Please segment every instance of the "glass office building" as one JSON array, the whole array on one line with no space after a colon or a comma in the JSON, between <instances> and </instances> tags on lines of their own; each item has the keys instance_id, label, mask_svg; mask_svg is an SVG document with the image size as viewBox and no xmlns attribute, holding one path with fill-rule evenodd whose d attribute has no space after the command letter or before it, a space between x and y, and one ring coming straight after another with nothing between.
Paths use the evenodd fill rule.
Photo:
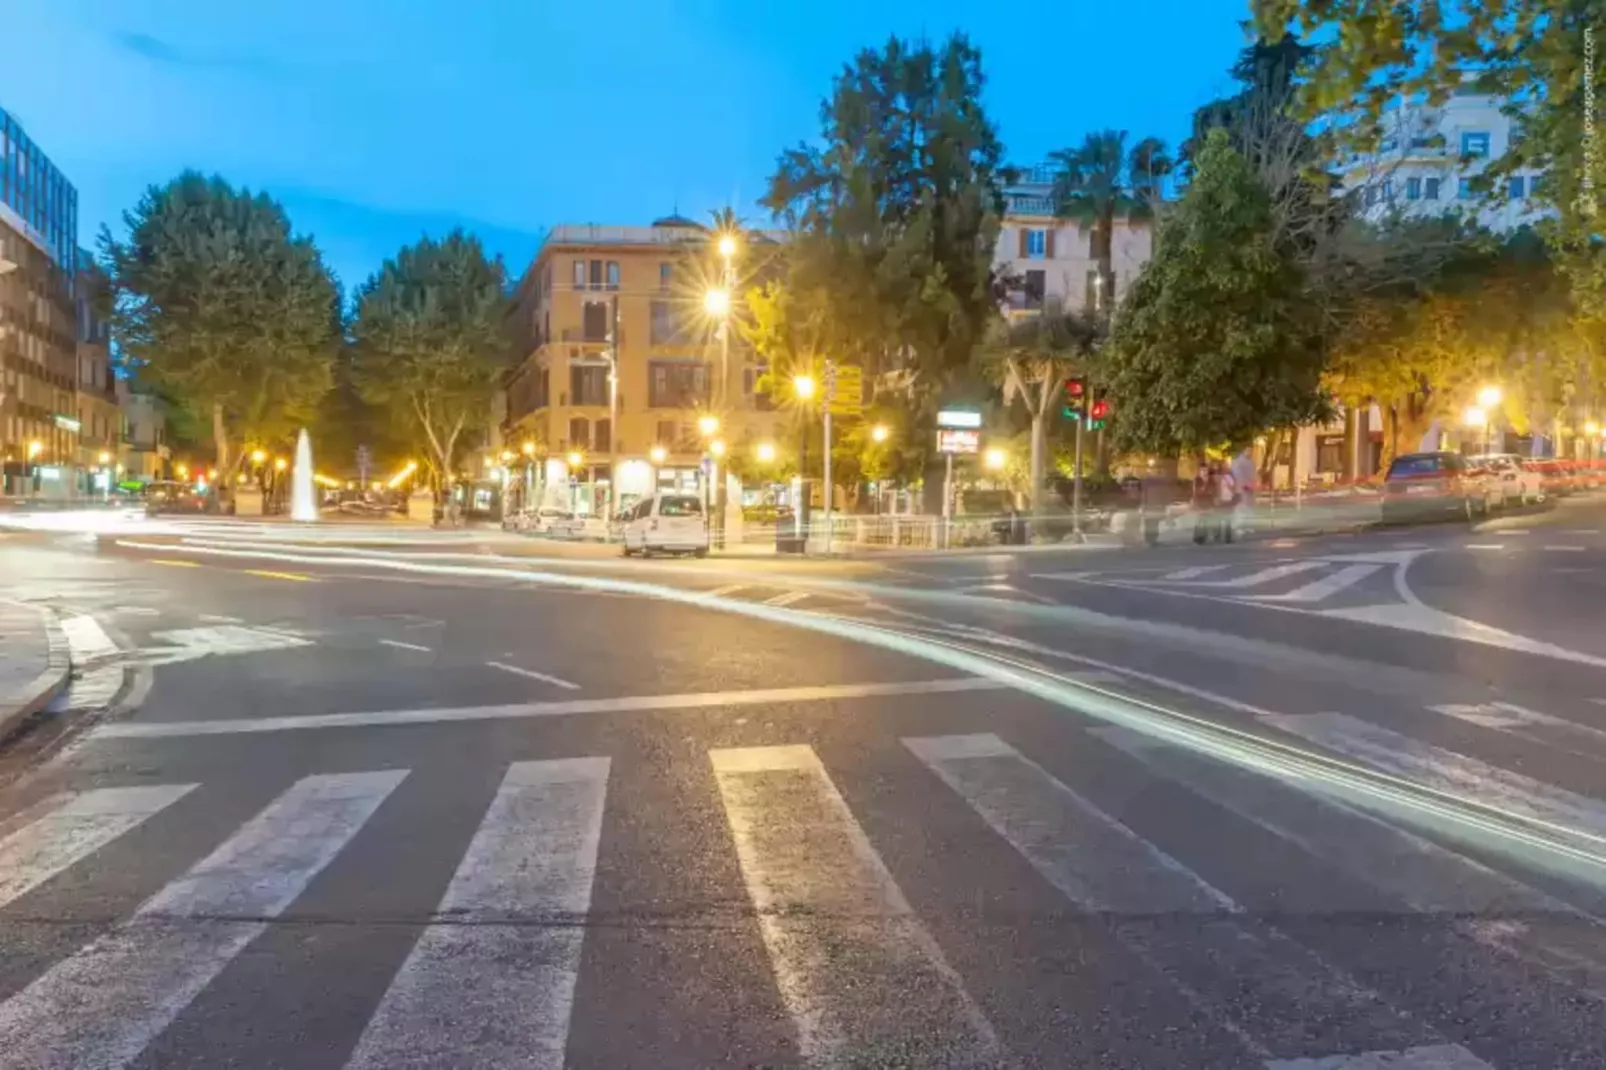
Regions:
<instances>
[{"instance_id":1,"label":"glass office building","mask_svg":"<svg viewBox=\"0 0 1606 1070\"><path fill-rule=\"evenodd\" d=\"M5 110L0 107L0 202L16 216L6 222L26 228L29 237L45 251L69 276L76 270L77 230L77 193L75 188Z\"/></svg>"}]
</instances>

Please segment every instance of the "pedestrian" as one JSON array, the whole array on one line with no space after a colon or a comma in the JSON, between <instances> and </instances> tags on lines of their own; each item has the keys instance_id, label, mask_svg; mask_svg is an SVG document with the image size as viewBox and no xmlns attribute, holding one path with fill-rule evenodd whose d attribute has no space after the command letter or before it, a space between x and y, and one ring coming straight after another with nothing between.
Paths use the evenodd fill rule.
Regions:
<instances>
[{"instance_id":1,"label":"pedestrian","mask_svg":"<svg viewBox=\"0 0 1606 1070\"><path fill-rule=\"evenodd\" d=\"M1254 458L1251 448L1245 446L1232 461L1231 474L1235 482L1238 499L1236 514L1239 535L1247 531L1253 515L1257 485L1257 472Z\"/></svg>"},{"instance_id":2,"label":"pedestrian","mask_svg":"<svg viewBox=\"0 0 1606 1070\"><path fill-rule=\"evenodd\" d=\"M1216 491L1211 462L1206 457L1201 457L1198 462L1192 486L1191 505L1195 515L1193 541L1197 544L1203 544L1208 541L1214 518Z\"/></svg>"},{"instance_id":3,"label":"pedestrian","mask_svg":"<svg viewBox=\"0 0 1606 1070\"><path fill-rule=\"evenodd\" d=\"M1231 543L1233 539L1233 515L1238 502L1237 485L1229 468L1222 464L1216 474L1215 485L1215 500L1218 519L1217 533L1222 543Z\"/></svg>"}]
</instances>

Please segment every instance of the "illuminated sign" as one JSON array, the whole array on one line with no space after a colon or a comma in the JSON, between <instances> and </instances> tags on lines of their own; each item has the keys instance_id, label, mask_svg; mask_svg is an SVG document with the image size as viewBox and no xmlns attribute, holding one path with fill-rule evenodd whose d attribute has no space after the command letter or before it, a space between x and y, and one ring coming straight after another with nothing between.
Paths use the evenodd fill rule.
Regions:
<instances>
[{"instance_id":1,"label":"illuminated sign","mask_svg":"<svg viewBox=\"0 0 1606 1070\"><path fill-rule=\"evenodd\" d=\"M961 429L943 429L938 431L937 446L938 453L951 454L977 454L980 449L980 431Z\"/></svg>"},{"instance_id":2,"label":"illuminated sign","mask_svg":"<svg viewBox=\"0 0 1606 1070\"><path fill-rule=\"evenodd\" d=\"M947 409L937 412L937 427L945 429L979 429L982 425L982 416L979 411L969 410L956 410Z\"/></svg>"},{"instance_id":3,"label":"illuminated sign","mask_svg":"<svg viewBox=\"0 0 1606 1070\"><path fill-rule=\"evenodd\" d=\"M59 428L75 433L79 432L81 428L81 423L76 419L56 413L53 417L55 425Z\"/></svg>"}]
</instances>

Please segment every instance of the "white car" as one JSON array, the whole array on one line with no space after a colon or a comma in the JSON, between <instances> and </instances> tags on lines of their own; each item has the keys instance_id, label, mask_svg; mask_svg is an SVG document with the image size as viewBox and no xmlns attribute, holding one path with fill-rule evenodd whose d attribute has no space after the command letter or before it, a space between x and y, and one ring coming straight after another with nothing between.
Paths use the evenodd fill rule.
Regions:
<instances>
[{"instance_id":1,"label":"white car","mask_svg":"<svg viewBox=\"0 0 1606 1070\"><path fill-rule=\"evenodd\" d=\"M567 523L572 519L572 514L559 508L547 506L532 510L527 510L519 514L519 521L515 529L538 534L552 533L554 528Z\"/></svg>"},{"instance_id":2,"label":"white car","mask_svg":"<svg viewBox=\"0 0 1606 1070\"><path fill-rule=\"evenodd\" d=\"M707 556L709 549L709 533L701 499L691 494L658 493L644 499L626 511L620 519L624 556L648 556L654 553L689 553L699 557Z\"/></svg>"},{"instance_id":3,"label":"white car","mask_svg":"<svg viewBox=\"0 0 1606 1070\"><path fill-rule=\"evenodd\" d=\"M1467 458L1470 463L1485 470L1491 483L1492 497L1496 503L1503 506L1512 504L1525 505L1544 501L1546 496L1542 472L1528 465L1520 455L1503 453L1478 455Z\"/></svg>"}]
</instances>

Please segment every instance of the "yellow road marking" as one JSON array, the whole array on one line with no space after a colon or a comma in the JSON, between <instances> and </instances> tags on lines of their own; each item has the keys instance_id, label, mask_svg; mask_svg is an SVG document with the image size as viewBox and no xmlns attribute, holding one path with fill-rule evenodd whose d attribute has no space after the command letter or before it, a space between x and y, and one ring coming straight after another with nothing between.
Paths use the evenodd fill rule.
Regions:
<instances>
[{"instance_id":1,"label":"yellow road marking","mask_svg":"<svg viewBox=\"0 0 1606 1070\"><path fill-rule=\"evenodd\" d=\"M196 562L184 560L166 559L148 559L148 563L158 565L174 567L197 568L201 566Z\"/></svg>"},{"instance_id":2,"label":"yellow road marking","mask_svg":"<svg viewBox=\"0 0 1606 1070\"><path fill-rule=\"evenodd\" d=\"M304 574L277 571L248 569L243 571L247 574L261 577L301 582L318 582L314 577Z\"/></svg>"}]
</instances>

